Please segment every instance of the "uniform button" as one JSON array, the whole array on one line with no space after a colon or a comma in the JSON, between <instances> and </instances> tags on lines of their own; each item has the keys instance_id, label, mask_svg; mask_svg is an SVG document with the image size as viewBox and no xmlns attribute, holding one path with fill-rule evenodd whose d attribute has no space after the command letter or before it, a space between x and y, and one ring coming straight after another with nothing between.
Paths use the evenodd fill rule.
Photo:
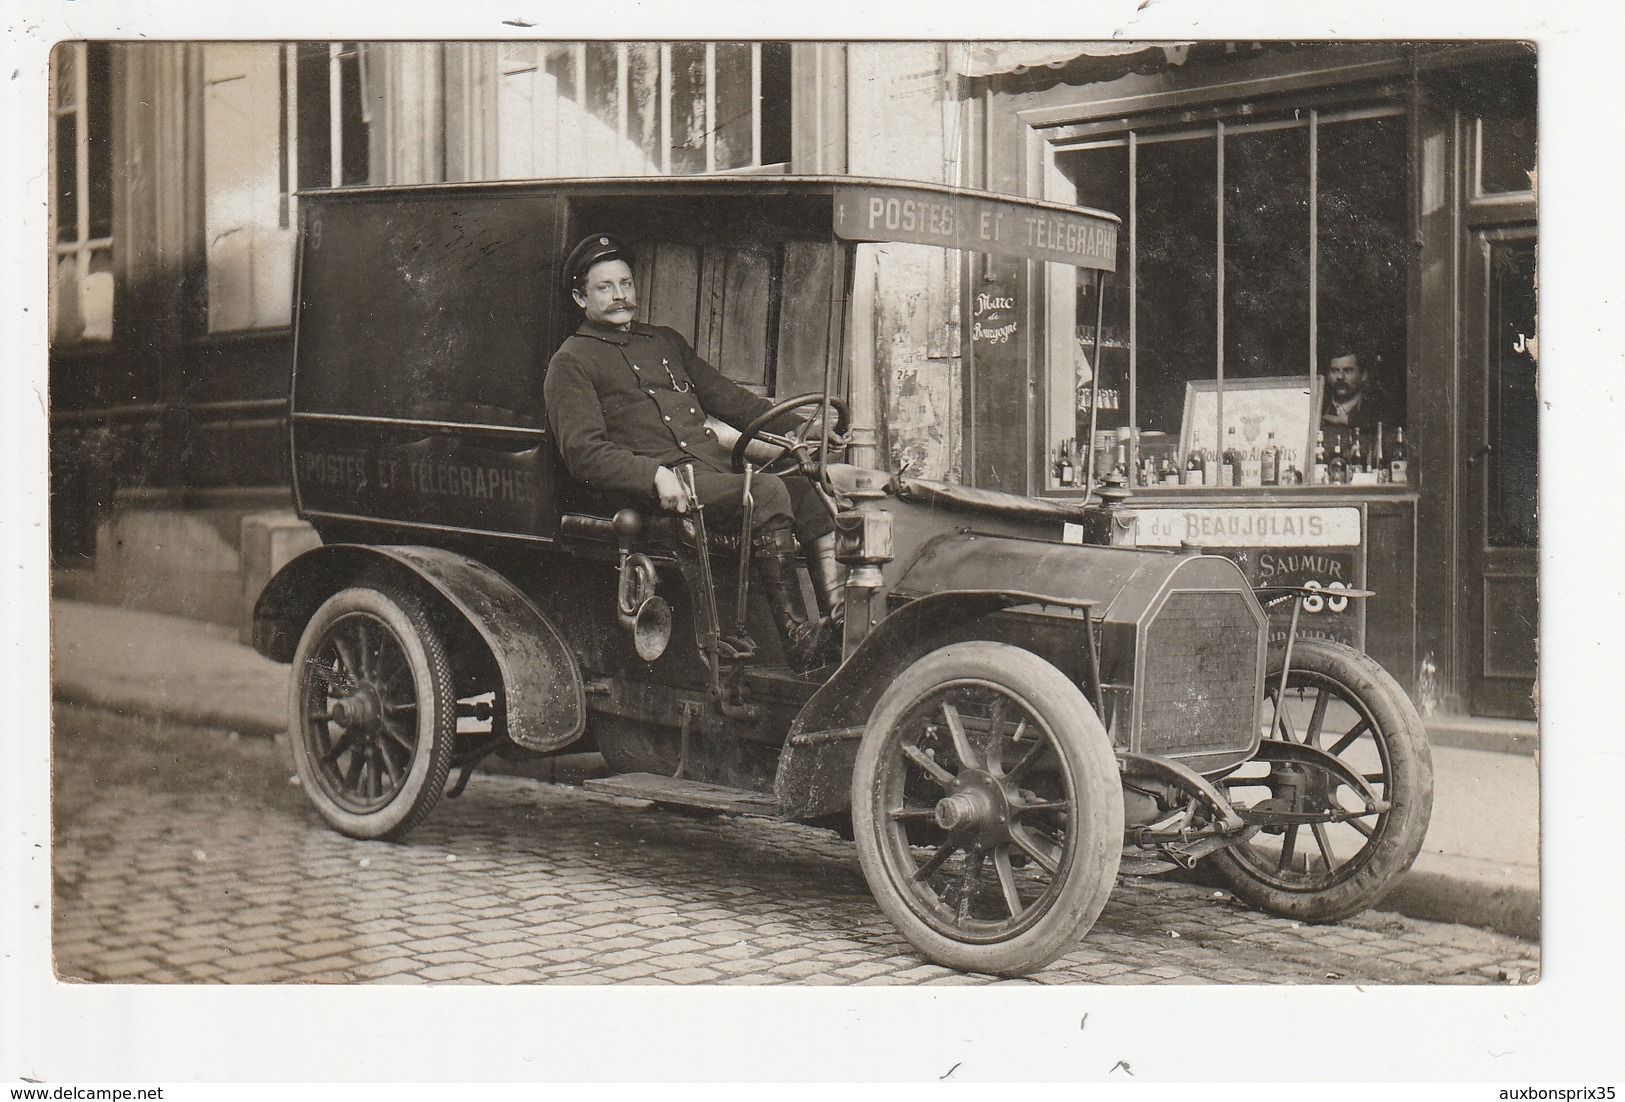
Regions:
<instances>
[{"instance_id":1,"label":"uniform button","mask_svg":"<svg viewBox=\"0 0 1625 1102\"><path fill-rule=\"evenodd\" d=\"M632 369L636 372L641 371L640 366L634 364Z\"/></svg>"},{"instance_id":2,"label":"uniform button","mask_svg":"<svg viewBox=\"0 0 1625 1102\"><path fill-rule=\"evenodd\" d=\"M697 414L697 410L693 407L690 407L688 411L691 414Z\"/></svg>"},{"instance_id":3,"label":"uniform button","mask_svg":"<svg viewBox=\"0 0 1625 1102\"><path fill-rule=\"evenodd\" d=\"M667 415L663 418L666 422L670 422L672 420L671 416Z\"/></svg>"},{"instance_id":4,"label":"uniform button","mask_svg":"<svg viewBox=\"0 0 1625 1102\"><path fill-rule=\"evenodd\" d=\"M648 394L652 396L657 392L652 388L649 388L647 391Z\"/></svg>"},{"instance_id":5,"label":"uniform button","mask_svg":"<svg viewBox=\"0 0 1625 1102\"><path fill-rule=\"evenodd\" d=\"M685 439L684 441L679 441L679 446L686 449L688 447L688 443Z\"/></svg>"}]
</instances>

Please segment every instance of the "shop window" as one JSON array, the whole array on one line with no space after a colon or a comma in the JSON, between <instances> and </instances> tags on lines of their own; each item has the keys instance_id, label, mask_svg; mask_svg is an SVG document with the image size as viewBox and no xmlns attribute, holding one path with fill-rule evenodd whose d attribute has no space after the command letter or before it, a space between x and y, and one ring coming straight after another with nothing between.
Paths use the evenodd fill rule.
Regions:
<instances>
[{"instance_id":1,"label":"shop window","mask_svg":"<svg viewBox=\"0 0 1625 1102\"><path fill-rule=\"evenodd\" d=\"M1525 197L1532 195L1536 152L1536 115L1531 112L1489 115L1475 120L1476 198Z\"/></svg>"},{"instance_id":2,"label":"shop window","mask_svg":"<svg viewBox=\"0 0 1625 1102\"><path fill-rule=\"evenodd\" d=\"M1230 486L1269 483L1270 464L1249 461L1273 449L1275 486L1314 481L1315 432L1324 431L1327 451L1352 452L1357 431L1366 472L1351 471L1349 482L1378 482L1377 441L1388 458L1405 419L1406 258L1406 132L1401 109L1378 106L1328 113L1300 109L1195 127L1125 132L1057 149L1055 164L1080 203L1117 212L1125 219L1116 273L1105 281L1103 305L1093 278L1073 279L1076 324L1069 386L1050 386L1050 487L1087 464L1094 371L1100 372L1094 455L1097 474L1121 463L1134 484L1209 482L1222 474L1224 452L1237 449L1250 463L1233 465ZM1052 343L1052 360L1068 358ZM1096 316L1103 321L1096 352Z\"/></svg>"},{"instance_id":3,"label":"shop window","mask_svg":"<svg viewBox=\"0 0 1625 1102\"><path fill-rule=\"evenodd\" d=\"M53 264L50 322L52 342L66 343L109 341L112 336L114 294L113 253L113 181L111 167L110 48L107 43L64 43L52 55L53 134L50 153L54 200L50 211Z\"/></svg>"},{"instance_id":4,"label":"shop window","mask_svg":"<svg viewBox=\"0 0 1625 1102\"><path fill-rule=\"evenodd\" d=\"M368 120L364 111L365 57L356 43L278 45L254 43L205 45L203 121L205 220L210 332L227 332L289 325L293 290L297 191L301 189L368 182Z\"/></svg>"},{"instance_id":5,"label":"shop window","mask_svg":"<svg viewBox=\"0 0 1625 1102\"><path fill-rule=\"evenodd\" d=\"M1497 202L1527 200L1533 195L1538 133L1536 71L1532 64L1503 64L1471 68L1461 77L1465 103L1470 104L1471 132L1471 196L1477 202Z\"/></svg>"},{"instance_id":6,"label":"shop window","mask_svg":"<svg viewBox=\"0 0 1625 1102\"><path fill-rule=\"evenodd\" d=\"M538 44L516 43L501 46L497 125L498 175L509 178L585 175L679 175L754 168L789 160L790 55L787 43L604 43Z\"/></svg>"}]
</instances>

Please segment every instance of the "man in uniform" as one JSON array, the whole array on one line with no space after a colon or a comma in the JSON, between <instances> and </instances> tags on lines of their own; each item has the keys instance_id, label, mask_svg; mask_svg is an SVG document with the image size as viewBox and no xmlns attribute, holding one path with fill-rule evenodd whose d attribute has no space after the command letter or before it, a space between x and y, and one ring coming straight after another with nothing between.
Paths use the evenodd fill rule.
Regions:
<instances>
[{"instance_id":1,"label":"man in uniform","mask_svg":"<svg viewBox=\"0 0 1625 1102\"><path fill-rule=\"evenodd\" d=\"M705 423L708 415L740 428L770 408L770 402L733 382L706 361L673 329L636 322L637 299L629 250L613 235L593 234L578 243L563 265L567 286L586 319L552 357L544 383L547 417L567 470L582 485L616 499L686 514L691 502L673 468L686 464L692 468L696 493L708 517L729 525L741 522L744 476L733 471L731 455ZM802 671L836 660L842 611L840 566L835 562L833 524L827 508L807 481L757 473L751 480L754 570L780 629L789 662ZM823 616L808 622L798 608L794 563L799 536Z\"/></svg>"}]
</instances>

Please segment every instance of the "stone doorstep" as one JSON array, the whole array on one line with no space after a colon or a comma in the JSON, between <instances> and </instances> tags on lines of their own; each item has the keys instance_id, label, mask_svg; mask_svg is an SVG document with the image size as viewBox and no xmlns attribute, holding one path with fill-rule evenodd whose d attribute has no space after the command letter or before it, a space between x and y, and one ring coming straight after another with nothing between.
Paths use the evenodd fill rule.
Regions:
<instances>
[{"instance_id":1,"label":"stone doorstep","mask_svg":"<svg viewBox=\"0 0 1625 1102\"><path fill-rule=\"evenodd\" d=\"M287 561L320 542L311 526L297 518L287 489L252 489L239 492L179 491L121 492L114 509L98 524L96 562L85 597L104 603L186 616L238 629L241 642L250 642L253 605L265 583Z\"/></svg>"},{"instance_id":2,"label":"stone doorstep","mask_svg":"<svg viewBox=\"0 0 1625 1102\"><path fill-rule=\"evenodd\" d=\"M240 642L251 645L253 636L253 612L259 595L271 578L293 558L320 545L320 540L313 527L290 510L279 510L249 514L241 519L239 570L240 585L238 630Z\"/></svg>"}]
</instances>

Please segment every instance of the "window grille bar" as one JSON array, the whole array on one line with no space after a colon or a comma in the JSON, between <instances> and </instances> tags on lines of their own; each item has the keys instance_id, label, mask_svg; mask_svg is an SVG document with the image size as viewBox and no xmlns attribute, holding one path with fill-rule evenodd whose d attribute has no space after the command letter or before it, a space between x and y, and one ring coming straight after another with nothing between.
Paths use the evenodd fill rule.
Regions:
<instances>
[{"instance_id":1,"label":"window grille bar","mask_svg":"<svg viewBox=\"0 0 1625 1102\"><path fill-rule=\"evenodd\" d=\"M716 42L707 42L705 48L705 95L704 99L705 171L709 173L716 171L716 150L715 146L716 132L715 112L716 92Z\"/></svg>"},{"instance_id":2,"label":"window grille bar","mask_svg":"<svg viewBox=\"0 0 1625 1102\"><path fill-rule=\"evenodd\" d=\"M335 41L329 45L328 83L329 87L329 185L336 187L342 185L342 168L344 161L342 115L340 108L342 93L342 74L341 70L342 44Z\"/></svg>"},{"instance_id":3,"label":"window grille bar","mask_svg":"<svg viewBox=\"0 0 1625 1102\"><path fill-rule=\"evenodd\" d=\"M660 99L662 104L661 119L661 174L670 175L672 167L672 112L674 100L672 74L671 43L662 43L659 48L660 52Z\"/></svg>"},{"instance_id":4,"label":"window grille bar","mask_svg":"<svg viewBox=\"0 0 1625 1102\"><path fill-rule=\"evenodd\" d=\"M1129 213L1129 252L1128 385L1129 425L1138 427L1137 406L1137 310L1138 264L1137 232L1138 226L1138 135L1131 130L1128 135ZM1089 447L1094 448L1094 441L1090 440Z\"/></svg>"},{"instance_id":5,"label":"window grille bar","mask_svg":"<svg viewBox=\"0 0 1625 1102\"><path fill-rule=\"evenodd\" d=\"M68 59L75 45L63 44L56 55L56 60L50 67L51 98L53 122L48 148L48 173L51 201L49 207L49 231L53 257L49 278L51 289L48 299L48 332L54 336L57 331L61 295L56 292L57 258L73 254L78 244L61 242L60 160L63 153L56 138L58 131L57 121L71 113L71 109L62 104L62 79L59 66L71 63Z\"/></svg>"},{"instance_id":6,"label":"window grille bar","mask_svg":"<svg viewBox=\"0 0 1625 1102\"><path fill-rule=\"evenodd\" d=\"M762 84L762 44L758 42L751 45L751 95L750 104L752 135L751 162L752 166L760 166L763 160L762 153L762 115L761 106Z\"/></svg>"},{"instance_id":7,"label":"window grille bar","mask_svg":"<svg viewBox=\"0 0 1625 1102\"><path fill-rule=\"evenodd\" d=\"M1304 455L1308 461L1309 482L1313 482L1313 451L1319 419L1319 411L1315 406L1315 379L1318 373L1318 224L1319 205L1318 184L1318 149L1319 113L1311 108L1309 115L1309 258L1308 363L1310 415L1308 421L1309 426Z\"/></svg>"},{"instance_id":8,"label":"window grille bar","mask_svg":"<svg viewBox=\"0 0 1625 1102\"><path fill-rule=\"evenodd\" d=\"M587 56L585 42L574 44L572 49L574 60L574 92L577 147L570 151L570 167L560 166L565 171L593 171L590 144L589 110L587 101L586 86Z\"/></svg>"},{"instance_id":9,"label":"window grille bar","mask_svg":"<svg viewBox=\"0 0 1625 1102\"><path fill-rule=\"evenodd\" d=\"M358 81L358 112L362 126L370 128L373 121L368 93L369 87L368 50L363 44L357 42L354 51L357 63ZM371 180L371 172L369 167L368 179Z\"/></svg>"},{"instance_id":10,"label":"window grille bar","mask_svg":"<svg viewBox=\"0 0 1625 1102\"><path fill-rule=\"evenodd\" d=\"M630 84L629 67L629 46L623 42L616 45L617 134L620 151L621 167L636 166L636 161L628 149Z\"/></svg>"},{"instance_id":11,"label":"window grille bar","mask_svg":"<svg viewBox=\"0 0 1625 1102\"><path fill-rule=\"evenodd\" d=\"M281 87L281 101L279 115L279 227L285 229L290 226L294 211L294 194L297 190L298 152L298 108L297 85L298 66L297 47L291 44L284 46L279 56L279 72Z\"/></svg>"},{"instance_id":12,"label":"window grille bar","mask_svg":"<svg viewBox=\"0 0 1625 1102\"><path fill-rule=\"evenodd\" d=\"M1215 449L1219 454L1221 473L1224 442L1225 318L1225 146L1226 125L1221 119L1216 125L1216 230L1217 234L1216 263L1217 312L1216 321L1216 403L1217 431Z\"/></svg>"},{"instance_id":13,"label":"window grille bar","mask_svg":"<svg viewBox=\"0 0 1625 1102\"><path fill-rule=\"evenodd\" d=\"M75 166L76 208L76 240L81 243L86 242L90 235L90 194L89 165L90 141L87 109L89 59L87 46L80 44L75 47L75 141L77 161ZM79 273L81 277L88 274L88 256L82 253L79 259Z\"/></svg>"},{"instance_id":14,"label":"window grille bar","mask_svg":"<svg viewBox=\"0 0 1625 1102\"><path fill-rule=\"evenodd\" d=\"M89 157L88 82L89 57L87 45L79 44L74 47L74 101L73 108L76 162L74 167L75 207L75 244L74 268L76 282L82 289L89 272L91 251L85 246L89 237L90 217ZM85 302L76 294L79 305L77 322L81 329L86 327Z\"/></svg>"}]
</instances>

